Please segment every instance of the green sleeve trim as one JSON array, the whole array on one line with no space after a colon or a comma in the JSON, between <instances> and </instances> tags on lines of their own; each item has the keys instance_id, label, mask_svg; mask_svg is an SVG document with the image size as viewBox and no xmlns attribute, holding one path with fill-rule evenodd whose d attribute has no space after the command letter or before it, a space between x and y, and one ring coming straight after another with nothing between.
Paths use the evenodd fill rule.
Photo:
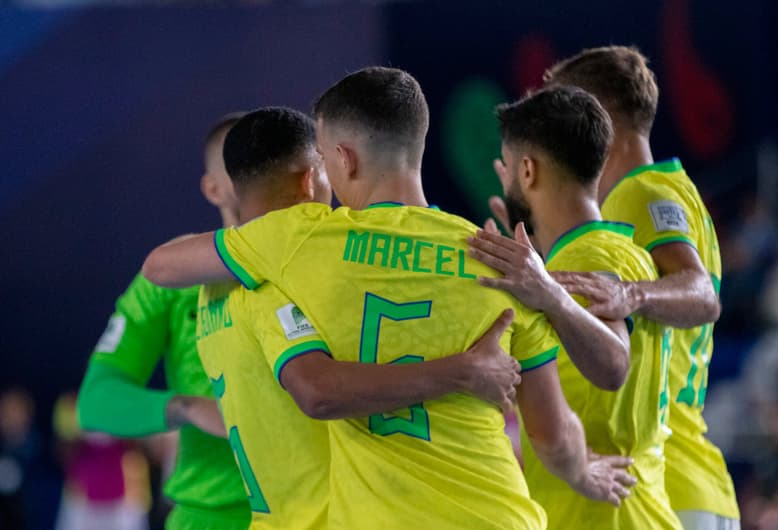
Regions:
<instances>
[{"instance_id":1,"label":"green sleeve trim","mask_svg":"<svg viewBox=\"0 0 778 530\"><path fill-rule=\"evenodd\" d=\"M721 281L718 277L713 274L710 274L712 283L713 283L714 288L717 295L720 294L721 282Z\"/></svg>"},{"instance_id":2,"label":"green sleeve trim","mask_svg":"<svg viewBox=\"0 0 778 530\"><path fill-rule=\"evenodd\" d=\"M559 345L552 348L531 358L520 361L521 371L524 372L537 368L556 359L559 349Z\"/></svg>"},{"instance_id":3,"label":"green sleeve trim","mask_svg":"<svg viewBox=\"0 0 778 530\"><path fill-rule=\"evenodd\" d=\"M217 253L225 266L245 288L252 290L256 289L260 284L230 255L224 240L224 233L225 229L218 229L214 235L214 242Z\"/></svg>"},{"instance_id":4,"label":"green sleeve trim","mask_svg":"<svg viewBox=\"0 0 778 530\"><path fill-rule=\"evenodd\" d=\"M284 351L277 359L274 366L274 375L277 381L280 383L280 376L281 372L287 363L296 357L317 350L330 354L330 350L325 342L320 340L310 341L298 344Z\"/></svg>"},{"instance_id":5,"label":"green sleeve trim","mask_svg":"<svg viewBox=\"0 0 778 530\"><path fill-rule=\"evenodd\" d=\"M172 391L159 391L146 388L133 382L126 373L111 364L93 360L89 365L78 395L77 410L79 424L85 431L98 431L121 437L139 437L168 431L166 412L167 403L176 393Z\"/></svg>"},{"instance_id":6,"label":"green sleeve trim","mask_svg":"<svg viewBox=\"0 0 778 530\"><path fill-rule=\"evenodd\" d=\"M670 236L668 237L660 238L646 245L645 249L649 252L658 247L669 243L680 242L685 243L691 246L696 249L696 245L688 238L683 236Z\"/></svg>"}]
</instances>

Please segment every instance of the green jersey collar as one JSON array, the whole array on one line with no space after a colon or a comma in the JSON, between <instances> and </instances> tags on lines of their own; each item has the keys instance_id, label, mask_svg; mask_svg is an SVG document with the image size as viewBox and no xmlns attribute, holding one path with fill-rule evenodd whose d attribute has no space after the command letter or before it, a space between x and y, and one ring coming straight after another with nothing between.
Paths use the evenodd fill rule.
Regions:
<instances>
[{"instance_id":1,"label":"green jersey collar","mask_svg":"<svg viewBox=\"0 0 778 530\"><path fill-rule=\"evenodd\" d=\"M605 203L607 199L616 187L617 187L628 178L634 177L643 173L651 171L666 173L670 173L683 170L682 164L678 158L676 157L670 159L647 165L637 167L619 179L608 192L601 202L601 205Z\"/></svg>"},{"instance_id":2,"label":"green jersey collar","mask_svg":"<svg viewBox=\"0 0 778 530\"><path fill-rule=\"evenodd\" d=\"M404 204L400 202L388 201L381 201L383 202L378 202L368 205L365 209L383 208L387 208L398 207L404 206Z\"/></svg>"},{"instance_id":3,"label":"green jersey collar","mask_svg":"<svg viewBox=\"0 0 778 530\"><path fill-rule=\"evenodd\" d=\"M681 162L677 157L675 157L664 161L656 162L655 163L638 167L626 174L623 178L629 178L637 175L641 173L650 171L668 173L679 171L683 169Z\"/></svg>"},{"instance_id":4,"label":"green jersey collar","mask_svg":"<svg viewBox=\"0 0 778 530\"><path fill-rule=\"evenodd\" d=\"M634 226L626 223L593 220L583 223L569 230L560 236L554 243L551 248L545 260L546 264L564 247L576 239L587 233L599 230L609 231L632 239L634 232Z\"/></svg>"},{"instance_id":5,"label":"green jersey collar","mask_svg":"<svg viewBox=\"0 0 778 530\"><path fill-rule=\"evenodd\" d=\"M400 207L405 206L402 202L388 201L381 201L383 202L378 202L368 205L365 209L385 208ZM440 210L439 206L433 205L429 205L428 208L435 210Z\"/></svg>"}]
</instances>

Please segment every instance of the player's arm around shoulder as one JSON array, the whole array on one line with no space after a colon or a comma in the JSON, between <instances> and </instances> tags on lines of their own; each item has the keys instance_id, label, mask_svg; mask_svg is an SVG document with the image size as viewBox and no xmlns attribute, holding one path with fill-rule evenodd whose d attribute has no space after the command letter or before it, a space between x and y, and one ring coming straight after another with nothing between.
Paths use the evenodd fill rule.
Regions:
<instances>
[{"instance_id":1,"label":"player's arm around shoulder","mask_svg":"<svg viewBox=\"0 0 778 530\"><path fill-rule=\"evenodd\" d=\"M683 242L672 242L653 248L650 252L660 274L660 278L652 282L637 282L633 285L634 297L639 300L639 313L647 318L680 328L689 328L717 321L721 312L721 304L709 272L705 269L696 248Z\"/></svg>"},{"instance_id":2,"label":"player's arm around shoulder","mask_svg":"<svg viewBox=\"0 0 778 530\"><path fill-rule=\"evenodd\" d=\"M511 239L492 232L479 231L477 236L468 240L471 256L501 273L501 278L478 277L478 281L484 286L503 290L509 293L523 305L544 313L552 325L573 362L582 374L594 384L605 390L616 390L622 386L629 370L630 344L626 326L623 322L601 320L589 313L567 294L562 286L555 281L546 270L542 259L533 249L522 223L517 226L515 239Z\"/></svg>"},{"instance_id":3,"label":"player's arm around shoulder","mask_svg":"<svg viewBox=\"0 0 778 530\"><path fill-rule=\"evenodd\" d=\"M517 403L524 427L534 450L545 467L554 474L568 483L573 490L591 499L620 505L621 500L629 495L629 488L636 483L636 479L627 473L626 468L633 463L631 458L615 455L601 456L590 452L587 447L581 422L568 405L560 386L555 361L525 372L521 385L517 390Z\"/></svg>"},{"instance_id":4,"label":"player's arm around shoulder","mask_svg":"<svg viewBox=\"0 0 778 530\"><path fill-rule=\"evenodd\" d=\"M700 256L706 250L698 248L696 242L708 241L703 233L707 226L712 231L712 223L700 217L701 213L675 190L670 187L635 179L628 179L618 187L619 200L607 201L603 206L603 214L610 219L629 223L635 226L634 242L649 252L661 277L656 281L625 282L619 286L598 282L583 287L593 296L601 300L592 310L613 316L617 313L636 312L647 318L673 327L688 328L716 321L720 315L721 307L716 290Z\"/></svg>"},{"instance_id":5,"label":"player's arm around shoulder","mask_svg":"<svg viewBox=\"0 0 778 530\"><path fill-rule=\"evenodd\" d=\"M500 338L512 322L513 312L507 309L483 336L465 352L421 363L397 364L377 364L335 361L321 348L301 352L293 358L286 360L281 368L276 370L279 381L306 415L316 419L334 419L363 416L387 412L439 397L452 392L466 392L506 410L511 408L515 397L515 388L520 382L520 365L500 347Z\"/></svg>"},{"instance_id":6,"label":"player's arm around shoulder","mask_svg":"<svg viewBox=\"0 0 778 530\"><path fill-rule=\"evenodd\" d=\"M299 241L307 235L311 228L328 216L332 211L328 205L317 203L305 203L285 209L271 212L262 217L256 218L238 227L232 227L204 233L178 237L157 247L147 256L142 269L143 275L155 284L166 287L179 288L236 279L247 289L256 289L265 279L274 280L278 266L288 248L294 248Z\"/></svg>"},{"instance_id":7,"label":"player's arm around shoulder","mask_svg":"<svg viewBox=\"0 0 778 530\"><path fill-rule=\"evenodd\" d=\"M142 269L143 276L156 285L171 288L181 288L202 284L228 280L231 278L230 272L220 259L214 244L215 231L178 237L153 249L144 262Z\"/></svg>"}]
</instances>

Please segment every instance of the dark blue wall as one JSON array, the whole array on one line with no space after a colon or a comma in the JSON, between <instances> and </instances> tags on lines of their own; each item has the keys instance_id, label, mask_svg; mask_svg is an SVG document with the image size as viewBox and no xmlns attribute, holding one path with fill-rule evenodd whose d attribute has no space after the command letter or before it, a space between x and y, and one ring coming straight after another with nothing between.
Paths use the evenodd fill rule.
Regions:
<instances>
[{"instance_id":1,"label":"dark blue wall","mask_svg":"<svg viewBox=\"0 0 778 530\"><path fill-rule=\"evenodd\" d=\"M88 354L101 331L114 302L153 245L178 233L215 227L219 218L199 195L202 138L212 121L227 111L280 103L306 109L321 90L348 71L374 62L408 68L421 81L431 104L432 122L424 168L430 199L446 209L482 220L481 198L497 187L488 162L496 153L494 124L489 115L492 98L514 98L537 82L548 63L587 46L615 43L637 44L651 57L663 91L653 139L657 158L680 155L717 210L726 212L732 192L754 186L753 148L763 136L776 133L776 75L775 3L767 0L745 2L674 0L631 2L558 0L535 2L404 2L377 7L346 2L328 8L252 7L175 9L157 8L32 11L0 9L0 243L3 252L0 264L0 348L6 369L0 374L0 386L18 382L32 389L45 411L53 396L78 384Z\"/></svg>"},{"instance_id":2,"label":"dark blue wall","mask_svg":"<svg viewBox=\"0 0 778 530\"><path fill-rule=\"evenodd\" d=\"M0 349L6 368L0 375L0 386L15 383L31 388L42 405L42 418L55 395L78 385L87 358L104 326L116 296L125 288L152 246L182 232L214 228L221 220L199 193L199 178L202 173L202 141L212 122L228 111L280 103L308 110L316 95L348 71L383 60L380 15L370 7L340 7L336 10L271 8L189 9L103 9L55 12L0 11L0 226L2 314L0 320Z\"/></svg>"}]
</instances>

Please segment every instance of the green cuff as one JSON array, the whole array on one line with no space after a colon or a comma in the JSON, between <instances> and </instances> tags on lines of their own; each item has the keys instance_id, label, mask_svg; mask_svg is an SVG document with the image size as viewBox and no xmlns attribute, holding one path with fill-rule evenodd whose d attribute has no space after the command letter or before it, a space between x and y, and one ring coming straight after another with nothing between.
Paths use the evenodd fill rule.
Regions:
<instances>
[{"instance_id":1,"label":"green cuff","mask_svg":"<svg viewBox=\"0 0 778 530\"><path fill-rule=\"evenodd\" d=\"M526 372L535 369L556 359L559 349L559 345L528 359L522 360L520 362L522 372Z\"/></svg>"},{"instance_id":2,"label":"green cuff","mask_svg":"<svg viewBox=\"0 0 778 530\"><path fill-rule=\"evenodd\" d=\"M322 351L331 356L331 353L326 343L320 340L310 341L298 344L284 351L277 359L274 366L274 375L277 381L281 383L280 378L281 372L287 363L298 356L314 351Z\"/></svg>"},{"instance_id":3,"label":"green cuff","mask_svg":"<svg viewBox=\"0 0 778 530\"><path fill-rule=\"evenodd\" d=\"M167 403L176 393L172 391L161 391L149 389L139 385L131 380L128 375L108 362L91 361L79 391L77 413L80 427L87 431L97 431L121 437L139 437L168 431L166 416Z\"/></svg>"},{"instance_id":4,"label":"green cuff","mask_svg":"<svg viewBox=\"0 0 778 530\"><path fill-rule=\"evenodd\" d=\"M231 256L226 246L224 239L224 229L218 229L214 235L214 242L217 253L225 266L233 275L246 289L253 290L257 288L260 284L254 280L252 276Z\"/></svg>"},{"instance_id":5,"label":"green cuff","mask_svg":"<svg viewBox=\"0 0 778 530\"><path fill-rule=\"evenodd\" d=\"M649 252L658 247L667 244L676 242L680 242L685 243L691 246L696 249L696 245L688 238L683 236L668 236L670 237L659 238L646 245L645 249Z\"/></svg>"}]
</instances>

